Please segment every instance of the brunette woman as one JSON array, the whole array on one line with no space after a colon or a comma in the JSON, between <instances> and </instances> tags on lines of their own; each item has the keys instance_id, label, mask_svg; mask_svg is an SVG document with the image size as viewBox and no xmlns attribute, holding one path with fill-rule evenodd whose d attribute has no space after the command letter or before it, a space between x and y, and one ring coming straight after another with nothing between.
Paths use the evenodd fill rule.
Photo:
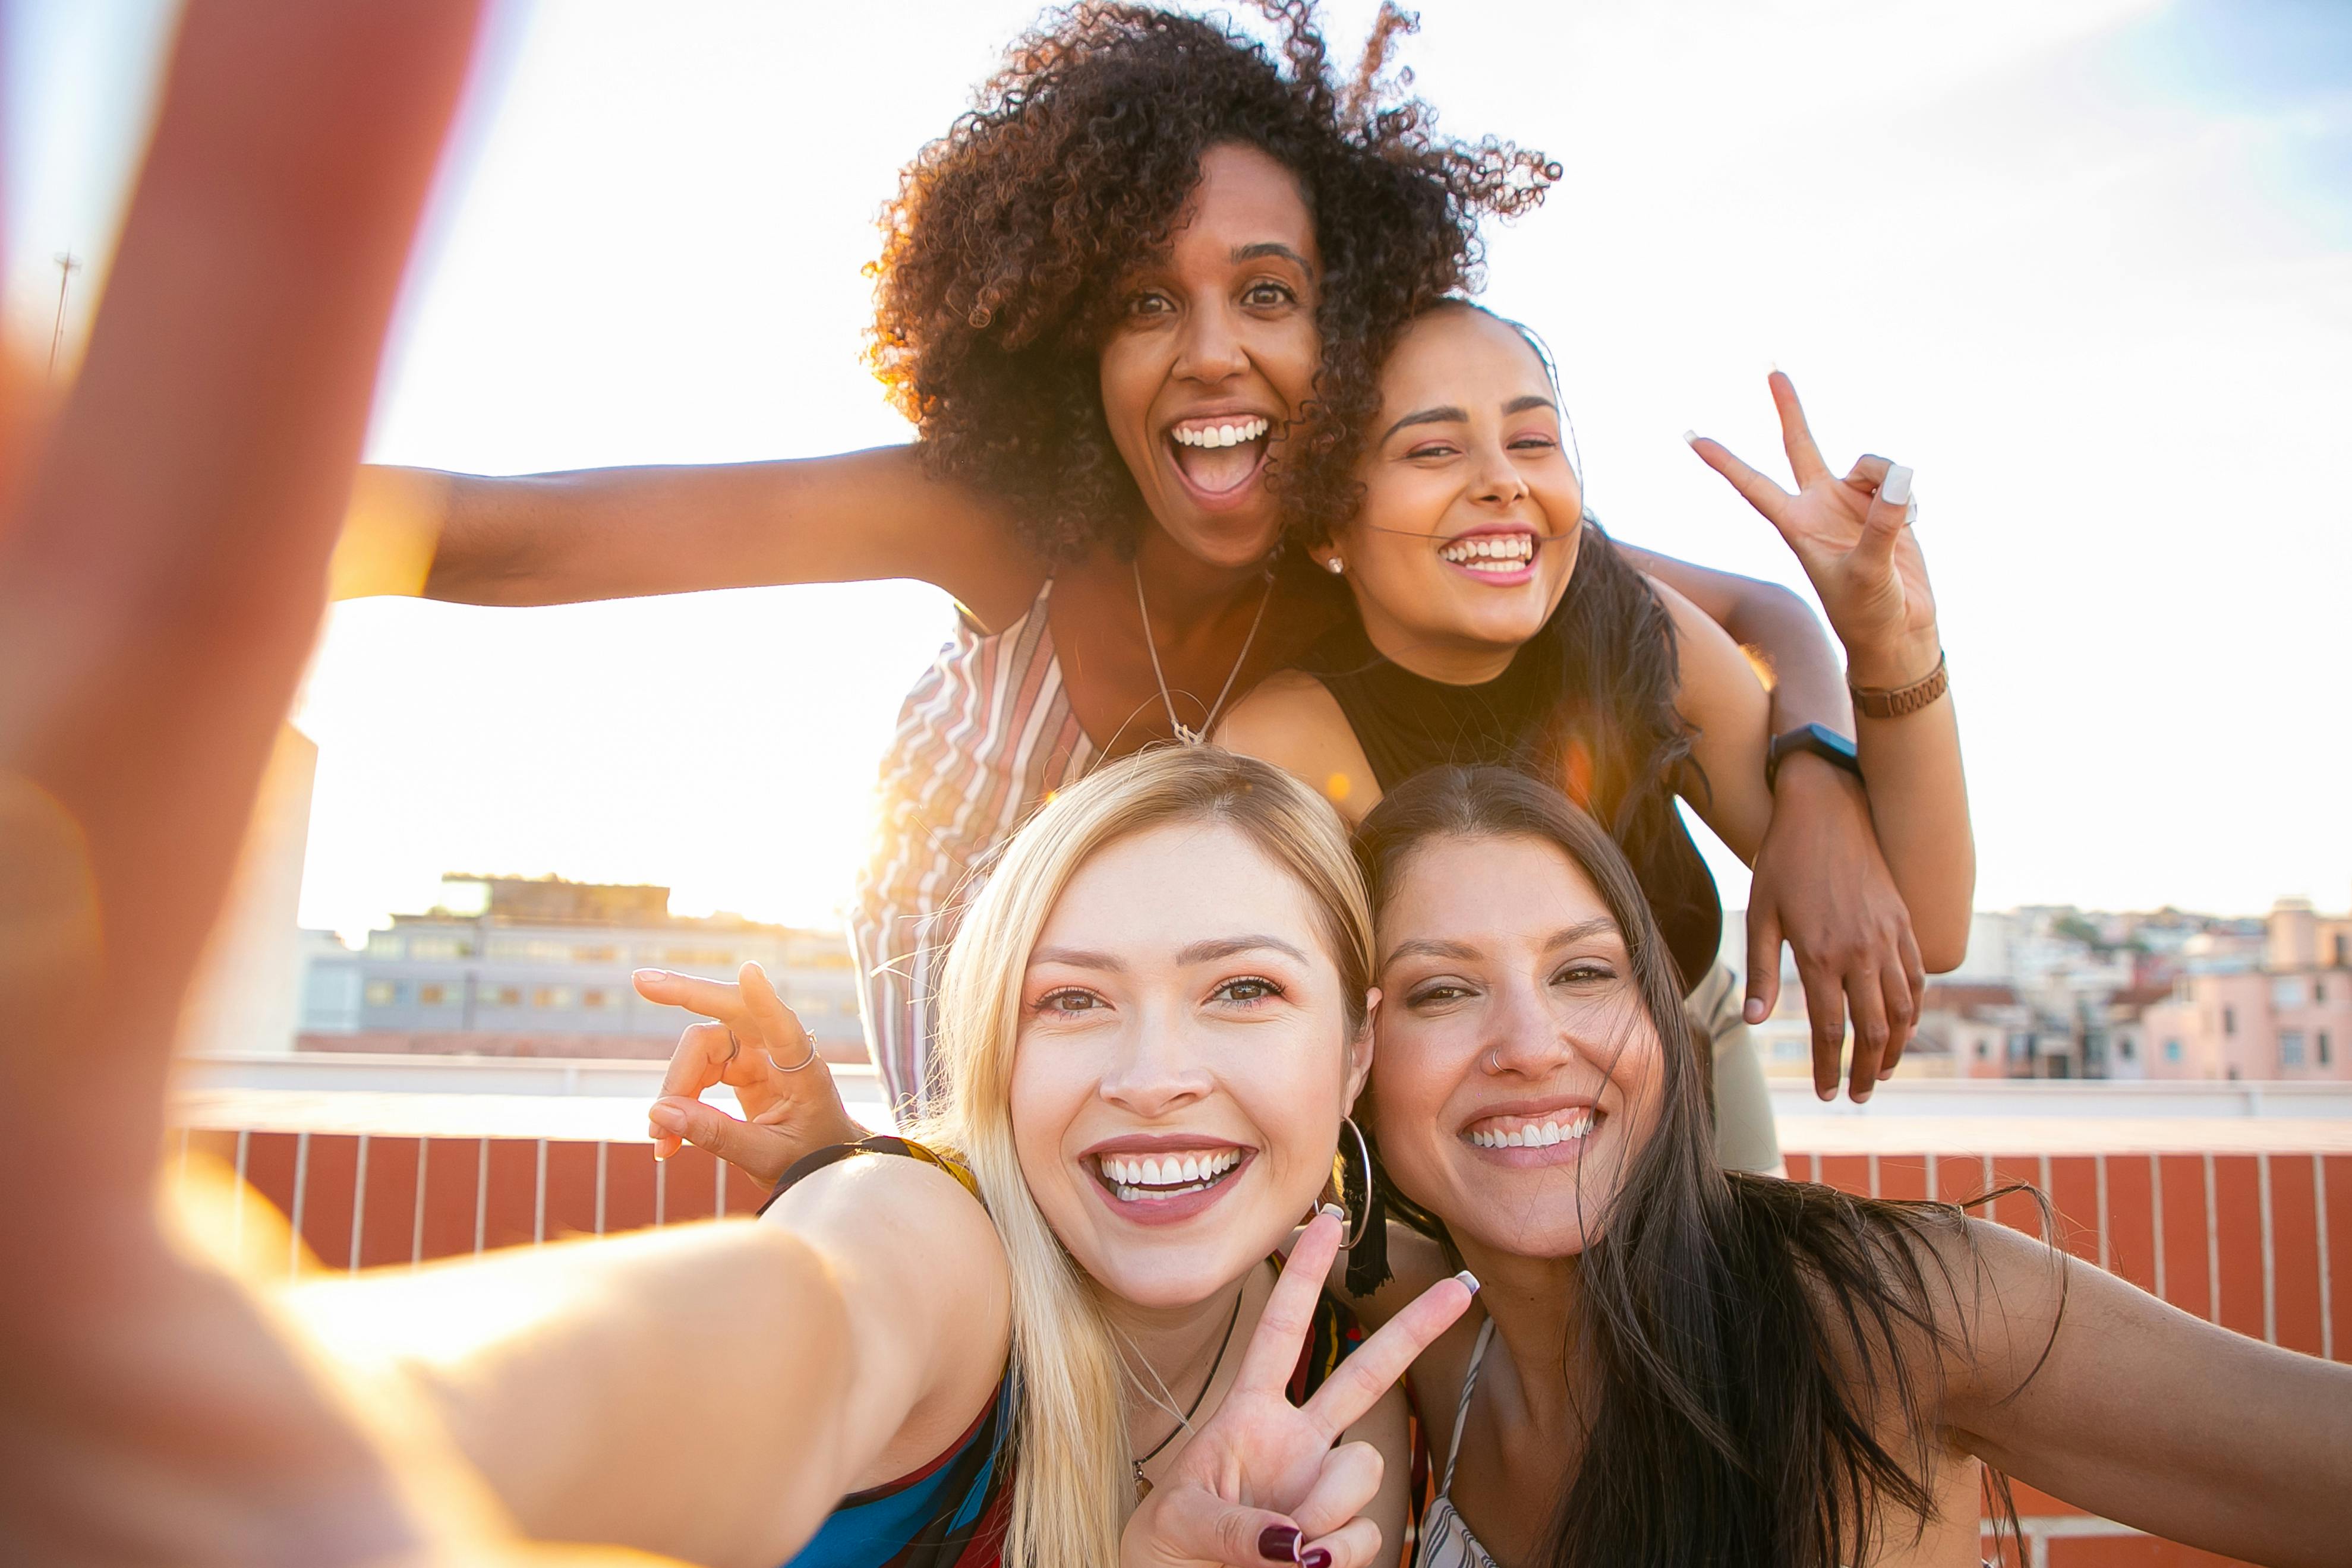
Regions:
<instances>
[{"instance_id":1,"label":"brunette woman","mask_svg":"<svg viewBox=\"0 0 2352 1568\"><path fill-rule=\"evenodd\" d=\"M2264 1345L2189 1316L2103 1271L1946 1204L1874 1202L1814 1185L1725 1173L1712 1156L1700 1071L1657 921L1620 849L1556 790L1509 769L1426 772L1389 794L1359 831L1358 848L1376 904L1381 999L1368 1122L1388 1191L1433 1243L1401 1276L1469 1265L1485 1283L1478 1307L1417 1363L1411 1377L1443 1485L1422 1537L1423 1568L1612 1568L1629 1563L1751 1563L1796 1568L1978 1562L1979 1461L2099 1515L2253 1563L2336 1563L2352 1531L2352 1369Z\"/></svg>"},{"instance_id":2,"label":"brunette woman","mask_svg":"<svg viewBox=\"0 0 2352 1568\"><path fill-rule=\"evenodd\" d=\"M971 112L911 163L887 219L871 358L919 437L912 446L782 463L488 478L378 470L362 485L340 591L408 591L487 603L528 604L749 585L910 577L938 584L962 606L952 641L910 695L882 770L880 831L851 914L871 1051L898 1102L923 1099L929 1009L953 894L1037 803L1099 762L1161 738L1208 732L1231 701L1308 646L1346 606L1297 556L1276 558L1306 472L1351 465L1388 339L1416 312L1475 279L1479 218L1528 211L1558 173L1539 154L1436 137L1425 106L1396 100L1372 81L1402 20L1385 12L1357 81L1333 73L1307 0L1262 0L1276 36L1271 50L1217 23L1139 6L1082 4L1018 43ZM1901 962L1906 922L1873 842L1859 789L1810 757L1786 770L1753 905L1771 961L1753 966L1756 997L1777 983L1780 931L1795 946L1821 1040L1842 1040L1848 988L1859 1011ZM1809 615L1781 591L1643 558L1779 669L1776 725L1843 724L1843 689ZM1864 1018L1856 1086L1871 1082L1906 1030ZM723 1145L746 1168L783 1162ZM657 977L646 994L678 1001Z\"/></svg>"}]
</instances>

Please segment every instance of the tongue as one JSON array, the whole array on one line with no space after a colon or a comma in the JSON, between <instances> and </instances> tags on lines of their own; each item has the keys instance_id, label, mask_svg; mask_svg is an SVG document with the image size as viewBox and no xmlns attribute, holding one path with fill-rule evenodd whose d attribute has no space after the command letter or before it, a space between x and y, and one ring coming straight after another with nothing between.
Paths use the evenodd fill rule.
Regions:
<instances>
[{"instance_id":1,"label":"tongue","mask_svg":"<svg viewBox=\"0 0 2352 1568\"><path fill-rule=\"evenodd\" d=\"M1201 448L1180 444L1173 445L1174 460L1189 480L1202 490L1214 494L1233 490L1247 480L1258 464L1262 444L1257 440L1229 446Z\"/></svg>"}]
</instances>

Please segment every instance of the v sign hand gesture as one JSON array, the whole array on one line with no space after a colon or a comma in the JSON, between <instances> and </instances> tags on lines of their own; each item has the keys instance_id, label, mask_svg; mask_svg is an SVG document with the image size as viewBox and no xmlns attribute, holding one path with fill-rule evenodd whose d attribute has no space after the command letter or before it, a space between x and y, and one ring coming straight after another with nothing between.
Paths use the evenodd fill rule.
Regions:
<instances>
[{"instance_id":1,"label":"v sign hand gesture","mask_svg":"<svg viewBox=\"0 0 2352 1568\"><path fill-rule=\"evenodd\" d=\"M1306 1228L1267 1302L1234 1382L1215 1413L1185 1444L1170 1476L1139 1506L1122 1538L1121 1568L1213 1568L1216 1565L1299 1564L1306 1568L1370 1568L1384 1552L1379 1526L1364 1515L1379 1490L1383 1469L1380 1452L1367 1442L1333 1445L1394 1385L1413 1360L1465 1311L1475 1285L1465 1275L1438 1282L1359 1346L1303 1406L1292 1406L1286 1389L1312 1321L1315 1302L1338 1250L1342 1227L1328 1208Z\"/></svg>"},{"instance_id":2,"label":"v sign hand gesture","mask_svg":"<svg viewBox=\"0 0 2352 1568\"><path fill-rule=\"evenodd\" d=\"M1859 686L1902 687L1930 674L1939 654L1935 606L1923 559L1910 526L1918 512L1909 469L1875 455L1863 455L1843 479L1832 476L1814 442L1790 379L1775 370L1769 380L1782 427L1784 446L1798 488L1793 495L1710 438L1685 434L1695 451L1778 529L1802 566L1849 657L1849 677Z\"/></svg>"}]
</instances>

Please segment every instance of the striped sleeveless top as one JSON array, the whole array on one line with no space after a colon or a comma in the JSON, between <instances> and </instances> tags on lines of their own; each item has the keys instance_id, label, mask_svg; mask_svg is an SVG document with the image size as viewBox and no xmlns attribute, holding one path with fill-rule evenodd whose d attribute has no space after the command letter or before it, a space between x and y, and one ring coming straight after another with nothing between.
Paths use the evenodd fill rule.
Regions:
<instances>
[{"instance_id":1,"label":"striped sleeveless top","mask_svg":"<svg viewBox=\"0 0 2352 1568\"><path fill-rule=\"evenodd\" d=\"M1072 710L1051 635L1049 577L1024 615L992 634L960 618L954 634L908 695L880 770L873 850L860 873L846 925L863 989L861 1011L870 1056L879 1069L895 1112L924 1102L933 1090L929 1046L938 971L961 902L1012 834L1050 794L1090 770L1099 755Z\"/></svg>"}]
</instances>

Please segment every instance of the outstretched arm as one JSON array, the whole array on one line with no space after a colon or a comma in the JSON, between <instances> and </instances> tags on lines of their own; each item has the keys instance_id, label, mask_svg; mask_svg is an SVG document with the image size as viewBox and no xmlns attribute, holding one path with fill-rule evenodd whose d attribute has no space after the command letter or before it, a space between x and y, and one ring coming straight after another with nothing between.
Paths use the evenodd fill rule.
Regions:
<instances>
[{"instance_id":1,"label":"outstretched arm","mask_svg":"<svg viewBox=\"0 0 2352 1568\"><path fill-rule=\"evenodd\" d=\"M1951 1245L1947 1258L1972 1349L1955 1345L1947 1418L1964 1447L2032 1486L2110 1519L2229 1556L2290 1568L2342 1563L2352 1534L2352 1368L2278 1349L2192 1317L2105 1271L2073 1260L2002 1226L1970 1222L1972 1249Z\"/></svg>"},{"instance_id":2,"label":"outstretched arm","mask_svg":"<svg viewBox=\"0 0 2352 1568\"><path fill-rule=\"evenodd\" d=\"M414 1394L430 1423L447 1431L523 1532L537 1538L610 1542L704 1563L785 1561L844 1494L913 1472L948 1449L992 1398L1008 1344L1010 1290L1001 1246L979 1205L947 1174L916 1160L876 1157L845 1161L808 1176L756 1222L697 1226L613 1241L586 1242L308 1287L292 1294L290 1308L345 1368L374 1369L395 1394ZM730 1387L759 1392L714 1412L697 1396L713 1367L725 1367Z\"/></svg>"},{"instance_id":3,"label":"outstretched arm","mask_svg":"<svg viewBox=\"0 0 2352 1568\"><path fill-rule=\"evenodd\" d=\"M641 466L504 477L474 476L406 468L362 468L334 565L335 595L415 594L481 604L532 605L750 586L911 578L946 588L990 626L1018 614L1034 595L1045 566L1022 548L1004 513L963 486L927 476L913 445L800 460L696 466Z\"/></svg>"}]
</instances>

